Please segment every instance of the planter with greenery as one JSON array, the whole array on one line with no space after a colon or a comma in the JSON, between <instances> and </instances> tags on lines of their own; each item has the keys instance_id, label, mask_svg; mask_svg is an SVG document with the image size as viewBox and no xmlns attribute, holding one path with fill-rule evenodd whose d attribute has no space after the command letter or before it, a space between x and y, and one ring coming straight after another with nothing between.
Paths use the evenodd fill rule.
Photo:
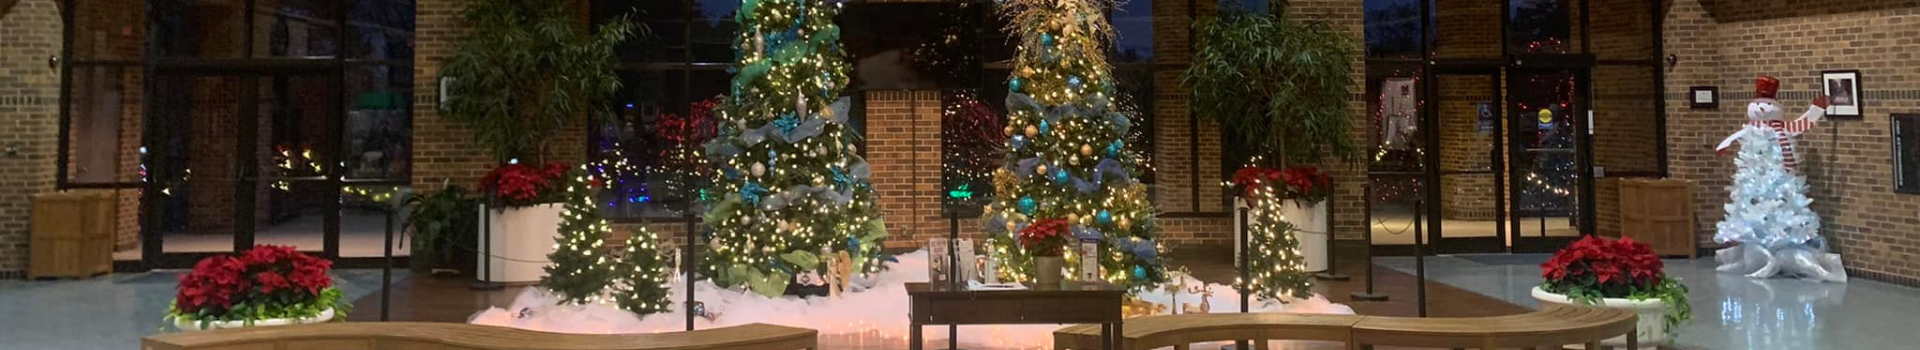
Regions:
<instances>
[{"instance_id":1,"label":"planter with greenery","mask_svg":"<svg viewBox=\"0 0 1920 350\"><path fill-rule=\"evenodd\" d=\"M1551 260L1541 265L1544 283L1532 291L1532 295L1546 308L1577 306L1594 306L1629 310L1641 315L1636 331L1643 348L1652 348L1664 342L1670 342L1677 336L1680 326L1691 318L1691 308L1687 298L1688 289L1677 280L1665 275L1662 262L1649 245L1628 239L1613 240L1589 236L1555 253ZM1603 342L1607 345L1619 346L1625 344L1624 336Z\"/></svg>"},{"instance_id":2,"label":"planter with greenery","mask_svg":"<svg viewBox=\"0 0 1920 350\"><path fill-rule=\"evenodd\" d=\"M622 15L592 27L579 23L579 1L478 0L467 2L458 19L465 31L441 72L448 94L441 115L460 123L473 133L473 140L489 149L499 165L479 187L487 199L490 247L482 247L494 260L481 280L499 282L530 282L540 279L545 258L559 238L561 192L547 187L571 167L563 163L548 164L546 157L557 153L547 148L565 143L552 142L557 133L584 132L589 115L610 115L606 101L620 88L614 47L643 29Z\"/></svg>"},{"instance_id":3,"label":"planter with greenery","mask_svg":"<svg viewBox=\"0 0 1920 350\"><path fill-rule=\"evenodd\" d=\"M435 269L446 269L466 271L473 261L472 252L478 241L478 201L469 190L457 185L452 185L430 195L413 194L404 201L408 211L407 220L404 226L412 235L410 260L416 270Z\"/></svg>"},{"instance_id":4,"label":"planter with greenery","mask_svg":"<svg viewBox=\"0 0 1920 350\"><path fill-rule=\"evenodd\" d=\"M1201 19L1193 26L1195 54L1183 81L1191 89L1194 114L1218 122L1225 138L1251 170L1259 172L1287 169L1288 174L1326 167L1333 159L1351 159L1358 154L1347 99L1353 82L1352 65L1357 58L1358 42L1343 30L1324 22L1287 19L1285 0L1272 5L1279 13L1247 12L1234 5L1222 4L1223 13ZM1331 192L1329 186L1312 186L1313 191L1276 191L1288 204L1254 205L1254 202L1275 202L1269 198L1239 197L1237 206L1248 206L1252 219L1276 221L1286 218L1293 226L1259 221L1247 227L1260 228L1245 235L1281 245L1253 250L1254 269L1264 271L1276 269L1316 271L1327 269L1327 230L1317 223L1328 223L1327 201ZM1276 278L1253 282L1269 289L1300 288L1289 279ZM1257 211L1278 208L1295 212L1271 216ZM1290 258L1301 258L1299 266L1275 265ZM1283 258L1275 254L1297 250L1301 256ZM1299 239L1271 239L1278 235L1297 235ZM1315 174L1309 178L1325 180L1325 175ZM1261 230L1283 229L1287 232L1266 232Z\"/></svg>"}]
</instances>

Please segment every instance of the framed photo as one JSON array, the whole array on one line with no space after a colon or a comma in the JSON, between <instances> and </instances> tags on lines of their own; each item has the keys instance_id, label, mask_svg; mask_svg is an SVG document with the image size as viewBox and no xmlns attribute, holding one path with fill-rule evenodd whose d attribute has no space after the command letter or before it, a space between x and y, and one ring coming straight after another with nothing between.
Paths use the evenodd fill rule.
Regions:
<instances>
[{"instance_id":1,"label":"framed photo","mask_svg":"<svg viewBox=\"0 0 1920 350\"><path fill-rule=\"evenodd\" d=\"M1891 118L1892 130L1891 134L1894 177L1894 192L1899 193L1920 195L1920 114L1893 114Z\"/></svg>"},{"instance_id":2,"label":"framed photo","mask_svg":"<svg viewBox=\"0 0 1920 350\"><path fill-rule=\"evenodd\" d=\"M1714 86L1694 86L1689 88L1689 104L1691 109L1715 109L1719 108L1718 93L1718 88Z\"/></svg>"},{"instance_id":3,"label":"framed photo","mask_svg":"<svg viewBox=\"0 0 1920 350\"><path fill-rule=\"evenodd\" d=\"M1829 99L1830 105L1825 115L1841 119L1859 120L1863 115L1864 98L1860 74L1858 70L1845 70L1841 71L1828 71L1822 72L1822 91Z\"/></svg>"}]
</instances>

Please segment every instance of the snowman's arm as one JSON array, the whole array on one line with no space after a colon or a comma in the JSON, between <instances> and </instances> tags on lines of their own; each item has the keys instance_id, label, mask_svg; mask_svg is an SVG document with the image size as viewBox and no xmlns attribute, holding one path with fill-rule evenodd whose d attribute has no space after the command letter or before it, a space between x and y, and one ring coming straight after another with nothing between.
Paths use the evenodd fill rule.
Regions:
<instances>
[{"instance_id":1,"label":"snowman's arm","mask_svg":"<svg viewBox=\"0 0 1920 350\"><path fill-rule=\"evenodd\" d=\"M1825 109L1817 105L1810 107L1799 119L1786 123L1784 130L1789 136L1796 136L1800 134L1813 129L1824 117L1825 113Z\"/></svg>"},{"instance_id":2,"label":"snowman's arm","mask_svg":"<svg viewBox=\"0 0 1920 350\"><path fill-rule=\"evenodd\" d=\"M1734 133L1723 140L1715 148L1717 155L1724 155L1727 151L1741 136L1746 130L1743 128L1742 130Z\"/></svg>"}]
</instances>

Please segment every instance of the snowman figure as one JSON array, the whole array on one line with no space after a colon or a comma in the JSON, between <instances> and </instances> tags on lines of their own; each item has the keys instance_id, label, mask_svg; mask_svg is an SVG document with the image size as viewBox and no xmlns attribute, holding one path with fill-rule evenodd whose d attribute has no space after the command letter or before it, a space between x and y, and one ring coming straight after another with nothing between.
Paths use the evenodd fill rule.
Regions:
<instances>
[{"instance_id":1,"label":"snowman figure","mask_svg":"<svg viewBox=\"0 0 1920 350\"><path fill-rule=\"evenodd\" d=\"M1797 161L1794 151L1794 137L1813 129L1823 117L1828 100L1825 96L1815 98L1808 110L1797 119L1790 121L1784 120L1784 111L1777 98L1779 79L1762 75L1756 81L1756 98L1748 104L1748 121L1741 129L1716 146L1716 151L1724 155L1737 140L1741 147L1735 162L1738 167L1728 188L1730 200L1724 207L1727 216L1717 225L1714 238L1717 243L1738 245L1719 250L1716 258L1721 264L1716 270L1724 273L1745 275L1751 278L1769 278L1777 276L1795 276L1812 280L1844 282L1846 275L1839 256L1828 252L1824 239L1818 235L1819 217L1808 206L1813 200L1806 196L1807 185L1805 177L1796 169Z\"/></svg>"}]
</instances>

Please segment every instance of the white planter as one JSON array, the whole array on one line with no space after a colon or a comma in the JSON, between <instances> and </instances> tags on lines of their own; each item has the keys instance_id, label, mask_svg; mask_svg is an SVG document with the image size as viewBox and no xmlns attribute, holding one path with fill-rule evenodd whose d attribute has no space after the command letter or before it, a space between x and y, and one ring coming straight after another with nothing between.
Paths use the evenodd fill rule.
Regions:
<instances>
[{"instance_id":1,"label":"white planter","mask_svg":"<svg viewBox=\"0 0 1920 350\"><path fill-rule=\"evenodd\" d=\"M482 207L484 218L491 227L488 237L482 237L481 242L489 246L479 253L476 269L486 272L481 280L492 282L509 283L530 283L539 281L545 274L544 268L548 263L547 255L553 252L564 209L560 204L545 204L532 206L509 208L501 210L488 210Z\"/></svg>"},{"instance_id":2,"label":"white planter","mask_svg":"<svg viewBox=\"0 0 1920 350\"><path fill-rule=\"evenodd\" d=\"M1564 295L1547 292L1538 287L1532 289L1531 295L1541 303L1543 310L1564 307L1601 307L1633 311L1639 316L1636 327L1640 349L1655 349L1660 344L1665 344L1667 337L1664 321L1667 308L1663 301L1656 299L1640 301L1618 298L1605 298L1597 305L1590 306L1573 302ZM1626 344L1625 336L1604 340L1603 345L1621 347Z\"/></svg>"},{"instance_id":3,"label":"white planter","mask_svg":"<svg viewBox=\"0 0 1920 350\"><path fill-rule=\"evenodd\" d=\"M1318 272L1327 270L1329 257L1328 253L1330 234L1330 224L1327 200L1323 200L1311 205L1303 205L1299 201L1289 200L1282 205L1281 213L1284 219L1298 230L1295 235L1304 259L1305 270L1309 272Z\"/></svg>"},{"instance_id":4,"label":"white planter","mask_svg":"<svg viewBox=\"0 0 1920 350\"><path fill-rule=\"evenodd\" d=\"M174 325L183 332L193 332L206 330L229 329L241 328L321 323L331 321L335 316L334 310L330 308L323 311L314 317L285 319L269 319L253 321L251 327L243 321L222 321L210 322L205 328L195 321L180 319L175 320Z\"/></svg>"}]
</instances>

